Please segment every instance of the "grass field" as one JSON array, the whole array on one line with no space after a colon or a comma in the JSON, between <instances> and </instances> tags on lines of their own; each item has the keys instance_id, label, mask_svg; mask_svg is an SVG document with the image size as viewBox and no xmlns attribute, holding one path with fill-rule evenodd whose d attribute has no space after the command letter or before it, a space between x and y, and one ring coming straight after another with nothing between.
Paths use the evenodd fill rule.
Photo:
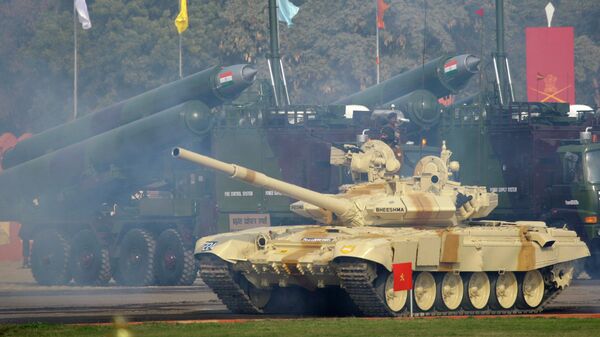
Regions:
<instances>
[{"instance_id":1,"label":"grass field","mask_svg":"<svg viewBox=\"0 0 600 337\"><path fill-rule=\"evenodd\" d=\"M253 336L269 337L320 336L334 337L363 336L420 336L525 336L529 337L542 336L600 336L600 319L585 319L569 318L565 319L547 318L508 318L422 319L374 319L340 318L338 319L309 319L249 321L240 323L213 323L179 324L152 323L128 326L129 334L118 334L114 326L82 326L50 324L0 325L0 336L58 336L62 337L79 336L116 336L120 337L135 336L153 337L158 336L230 336L234 337Z\"/></svg>"}]
</instances>

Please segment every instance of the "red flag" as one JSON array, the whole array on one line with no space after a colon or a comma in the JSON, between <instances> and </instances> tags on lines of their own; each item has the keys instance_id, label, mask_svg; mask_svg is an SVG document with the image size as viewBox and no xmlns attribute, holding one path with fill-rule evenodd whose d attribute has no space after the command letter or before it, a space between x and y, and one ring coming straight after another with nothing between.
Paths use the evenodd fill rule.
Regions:
<instances>
[{"instance_id":1,"label":"red flag","mask_svg":"<svg viewBox=\"0 0 600 337\"><path fill-rule=\"evenodd\" d=\"M392 265L393 269L392 268L393 273L394 281L393 287L394 291L399 291L412 289L412 265L411 261L406 263L398 263Z\"/></svg>"},{"instance_id":2,"label":"red flag","mask_svg":"<svg viewBox=\"0 0 600 337\"><path fill-rule=\"evenodd\" d=\"M384 21L383 18L385 11L389 10L390 5L384 2L384 0L378 0L377 5L377 28L380 29L384 29L385 27Z\"/></svg>"},{"instance_id":3,"label":"red flag","mask_svg":"<svg viewBox=\"0 0 600 337\"><path fill-rule=\"evenodd\" d=\"M475 14L476 14L481 17L485 16L484 15L484 10L485 9L481 8L477 10L476 9Z\"/></svg>"},{"instance_id":4,"label":"red flag","mask_svg":"<svg viewBox=\"0 0 600 337\"><path fill-rule=\"evenodd\" d=\"M575 105L574 60L574 34L573 27L527 27L526 32L526 60L528 101L541 102L568 102Z\"/></svg>"}]
</instances>

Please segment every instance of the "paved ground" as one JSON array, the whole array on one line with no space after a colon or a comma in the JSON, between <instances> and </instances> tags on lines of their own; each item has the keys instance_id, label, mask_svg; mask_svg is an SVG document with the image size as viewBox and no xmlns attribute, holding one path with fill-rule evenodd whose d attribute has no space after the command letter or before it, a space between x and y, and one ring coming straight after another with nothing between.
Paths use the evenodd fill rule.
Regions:
<instances>
[{"instance_id":1,"label":"paved ground","mask_svg":"<svg viewBox=\"0 0 600 337\"><path fill-rule=\"evenodd\" d=\"M212 292L198 279L193 286L185 287L120 287L110 283L108 287L86 287L64 286L46 287L35 284L29 269L21 269L18 263L0 263L0 323L15 322L108 322L116 315L123 315L132 320L169 320L250 318L247 316L231 315ZM577 280L568 288L548 307L547 313L600 313L600 281L588 280Z\"/></svg>"}]
</instances>

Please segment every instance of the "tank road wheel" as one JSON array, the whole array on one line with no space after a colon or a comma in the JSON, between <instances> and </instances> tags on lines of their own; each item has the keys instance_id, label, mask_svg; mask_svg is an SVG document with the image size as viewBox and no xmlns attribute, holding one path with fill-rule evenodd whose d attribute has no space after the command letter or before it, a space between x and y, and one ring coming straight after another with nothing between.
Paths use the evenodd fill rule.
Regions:
<instances>
[{"instance_id":1,"label":"tank road wheel","mask_svg":"<svg viewBox=\"0 0 600 337\"><path fill-rule=\"evenodd\" d=\"M35 236L31 254L31 268L33 276L38 283L42 285L62 285L66 284L71 280L71 276L69 268L70 252L70 247L68 241L59 233L55 230L44 230Z\"/></svg>"},{"instance_id":2,"label":"tank road wheel","mask_svg":"<svg viewBox=\"0 0 600 337\"><path fill-rule=\"evenodd\" d=\"M127 232L120 243L118 266L118 281L125 285L142 286L151 285L154 281L154 271L155 265L154 261L155 251L155 241L149 232L141 229L132 229Z\"/></svg>"},{"instance_id":3,"label":"tank road wheel","mask_svg":"<svg viewBox=\"0 0 600 337\"><path fill-rule=\"evenodd\" d=\"M82 230L75 235L71 241L71 260L70 269L75 282L80 285L103 285L107 284L111 277L110 259L108 250L103 248L98 241L95 233L90 230Z\"/></svg>"},{"instance_id":4,"label":"tank road wheel","mask_svg":"<svg viewBox=\"0 0 600 337\"><path fill-rule=\"evenodd\" d=\"M494 309L503 310L512 309L516 302L518 293L518 283L515 275L513 272L507 271L502 274L493 276L491 282L491 299L490 304Z\"/></svg>"},{"instance_id":5,"label":"tank road wheel","mask_svg":"<svg viewBox=\"0 0 600 337\"><path fill-rule=\"evenodd\" d=\"M463 299L464 289L464 285L461 276L452 272L448 272L443 275L441 280L437 286L438 293L436 297L437 299L437 303L436 307L441 310L448 310L452 311L459 308Z\"/></svg>"},{"instance_id":6,"label":"tank road wheel","mask_svg":"<svg viewBox=\"0 0 600 337\"><path fill-rule=\"evenodd\" d=\"M466 294L463 301L465 308L479 310L484 309L488 304L490 296L490 290L491 288L489 276L484 272L474 272L476 273L466 274L464 280L464 291Z\"/></svg>"},{"instance_id":7,"label":"tank road wheel","mask_svg":"<svg viewBox=\"0 0 600 337\"><path fill-rule=\"evenodd\" d=\"M545 289L545 285L543 277L539 270L532 270L527 272L519 278L519 287L518 306L525 309L533 308L537 308L542 302L544 295Z\"/></svg>"},{"instance_id":8,"label":"tank road wheel","mask_svg":"<svg viewBox=\"0 0 600 337\"><path fill-rule=\"evenodd\" d=\"M173 229L167 229L161 233L157 240L156 247L156 280L159 285L191 285L195 280L197 271L192 249L186 249L181 237L177 231Z\"/></svg>"},{"instance_id":9,"label":"tank road wheel","mask_svg":"<svg viewBox=\"0 0 600 337\"><path fill-rule=\"evenodd\" d=\"M415 303L417 307L420 311L429 311L433 306L435 302L436 296L436 280L430 272L420 272L416 277L414 283L414 295Z\"/></svg>"},{"instance_id":10,"label":"tank road wheel","mask_svg":"<svg viewBox=\"0 0 600 337\"><path fill-rule=\"evenodd\" d=\"M375 283L375 287L378 294L384 302L389 310L398 315L402 313L407 306L408 293L406 290L402 291L394 291L393 284L394 286L394 279L393 274L386 271L376 279Z\"/></svg>"}]
</instances>

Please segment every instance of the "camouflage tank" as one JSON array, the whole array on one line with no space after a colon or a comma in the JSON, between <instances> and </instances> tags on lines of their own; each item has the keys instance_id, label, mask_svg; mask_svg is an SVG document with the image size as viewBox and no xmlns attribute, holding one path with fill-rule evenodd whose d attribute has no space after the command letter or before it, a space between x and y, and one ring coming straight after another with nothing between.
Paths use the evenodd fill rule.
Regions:
<instances>
[{"instance_id":1,"label":"camouflage tank","mask_svg":"<svg viewBox=\"0 0 600 337\"><path fill-rule=\"evenodd\" d=\"M497 195L479 186L463 186L452 179L460 164L450 161L451 152L443 146L440 156L427 156L418 161L413 177L401 178L396 174L401 165L390 148L379 140L370 140L360 147L346 146L346 151L332 152L332 163L349 166L356 183L342 186L338 195L326 195L268 177L261 173L178 148L173 150L173 155L217 170L253 185L273 190L301 201L291 204L290 209L294 212L316 220L320 225L265 227L204 237L197 242L194 255L200 260L201 277L231 311L238 313L261 313L269 310L272 301L286 300L285 289L301 288L313 299L329 292L343 293L351 300L349 305L365 316L400 316L408 314L409 302L408 291L394 291L393 264L411 262L413 275L414 307L418 315L472 314L515 314L540 312L546 304L570 284L573 276L573 261L590 255L588 248L572 230L548 227L541 221L477 221L473 219L487 216L497 205Z\"/></svg>"}]
</instances>

